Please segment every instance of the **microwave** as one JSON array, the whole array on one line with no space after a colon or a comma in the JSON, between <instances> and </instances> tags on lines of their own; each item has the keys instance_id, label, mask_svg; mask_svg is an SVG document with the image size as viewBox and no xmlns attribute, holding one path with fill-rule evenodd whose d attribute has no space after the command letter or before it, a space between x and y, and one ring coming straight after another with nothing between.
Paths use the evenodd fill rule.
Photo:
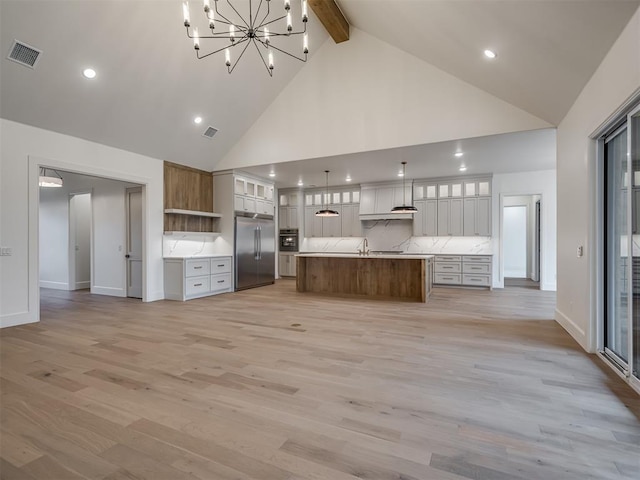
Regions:
<instances>
[{"instance_id":1,"label":"microwave","mask_svg":"<svg viewBox=\"0 0 640 480\"><path fill-rule=\"evenodd\" d=\"M285 252L297 252L299 248L298 241L299 238L298 233L298 229L281 229L279 233L279 250Z\"/></svg>"}]
</instances>

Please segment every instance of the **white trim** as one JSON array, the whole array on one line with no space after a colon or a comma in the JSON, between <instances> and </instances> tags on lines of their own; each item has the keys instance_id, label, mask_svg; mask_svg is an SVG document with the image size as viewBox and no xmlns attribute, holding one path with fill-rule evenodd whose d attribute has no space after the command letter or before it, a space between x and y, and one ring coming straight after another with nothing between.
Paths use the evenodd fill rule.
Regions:
<instances>
[{"instance_id":1,"label":"white trim","mask_svg":"<svg viewBox=\"0 0 640 480\"><path fill-rule=\"evenodd\" d=\"M40 320L38 319L34 319L30 311L16 313L0 316L0 328L6 328L25 324L36 323Z\"/></svg>"},{"instance_id":2,"label":"white trim","mask_svg":"<svg viewBox=\"0 0 640 480\"><path fill-rule=\"evenodd\" d=\"M614 362L605 354L601 351L596 351L596 355L605 363L623 380L628 383L628 377L618 364Z\"/></svg>"},{"instance_id":3,"label":"white trim","mask_svg":"<svg viewBox=\"0 0 640 480\"><path fill-rule=\"evenodd\" d=\"M58 290L70 290L69 285L69 283L64 282L60 282L48 281L40 280L39 283L40 288L46 288Z\"/></svg>"},{"instance_id":4,"label":"white trim","mask_svg":"<svg viewBox=\"0 0 640 480\"><path fill-rule=\"evenodd\" d=\"M89 281L83 281L79 282L76 282L75 285L75 290L82 289L86 289L90 288L91 284L91 282Z\"/></svg>"},{"instance_id":5,"label":"white trim","mask_svg":"<svg viewBox=\"0 0 640 480\"><path fill-rule=\"evenodd\" d=\"M586 332L577 324L573 321L567 316L556 308L555 311L555 318L556 322L566 330L578 343L584 350L590 353L595 353L587 348L587 339Z\"/></svg>"},{"instance_id":6,"label":"white trim","mask_svg":"<svg viewBox=\"0 0 640 480\"><path fill-rule=\"evenodd\" d=\"M126 297L126 289L120 288L94 286L91 287L91 294L105 295L109 296L122 297Z\"/></svg>"},{"instance_id":7,"label":"white trim","mask_svg":"<svg viewBox=\"0 0 640 480\"><path fill-rule=\"evenodd\" d=\"M640 396L640 379L636 378L635 376L631 375L628 382L632 389L633 388Z\"/></svg>"}]
</instances>

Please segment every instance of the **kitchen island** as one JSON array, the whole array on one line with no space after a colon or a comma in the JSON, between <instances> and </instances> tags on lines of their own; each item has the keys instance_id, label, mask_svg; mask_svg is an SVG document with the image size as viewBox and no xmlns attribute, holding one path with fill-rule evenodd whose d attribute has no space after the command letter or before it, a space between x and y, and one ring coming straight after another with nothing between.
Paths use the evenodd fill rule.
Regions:
<instances>
[{"instance_id":1,"label":"kitchen island","mask_svg":"<svg viewBox=\"0 0 640 480\"><path fill-rule=\"evenodd\" d=\"M359 295L371 297L426 302L431 292L433 255L369 255L326 253L305 253L296 255L297 269L297 291L339 295Z\"/></svg>"}]
</instances>

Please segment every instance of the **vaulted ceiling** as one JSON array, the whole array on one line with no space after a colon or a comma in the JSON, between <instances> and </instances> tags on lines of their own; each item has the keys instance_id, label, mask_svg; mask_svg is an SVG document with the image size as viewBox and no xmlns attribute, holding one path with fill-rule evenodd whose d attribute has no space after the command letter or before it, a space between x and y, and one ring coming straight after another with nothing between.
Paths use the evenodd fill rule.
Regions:
<instances>
[{"instance_id":1,"label":"vaulted ceiling","mask_svg":"<svg viewBox=\"0 0 640 480\"><path fill-rule=\"evenodd\" d=\"M182 24L181 0L71 1L0 0L0 117L162 159L213 170L303 69L310 67L317 51L327 42L333 42L312 13L309 25L311 54L307 65L283 56L277 57L274 75L270 78L254 52L249 51L230 76L220 55L198 61ZM495 0L393 0L337 0L351 26L414 56L416 62L425 62L553 126L559 123L637 8L639 0ZM5 59L14 38L42 50L41 60L33 70ZM89 82L80 72L89 65L97 71L97 77ZM481 55L485 47L496 50L499 56L491 62ZM209 124L220 130L212 140L201 135ZM407 145L406 156L420 149L415 145ZM193 117L201 116L205 122L196 126ZM193 6L192 21L200 10ZM291 109L305 108L296 103Z\"/></svg>"}]
</instances>

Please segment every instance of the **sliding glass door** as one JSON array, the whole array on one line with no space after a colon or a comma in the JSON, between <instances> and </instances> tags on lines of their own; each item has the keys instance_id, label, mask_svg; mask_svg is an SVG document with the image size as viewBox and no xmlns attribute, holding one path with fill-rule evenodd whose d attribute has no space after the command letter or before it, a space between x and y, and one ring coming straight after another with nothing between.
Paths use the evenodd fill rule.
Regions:
<instances>
[{"instance_id":1,"label":"sliding glass door","mask_svg":"<svg viewBox=\"0 0 640 480\"><path fill-rule=\"evenodd\" d=\"M604 184L604 266L604 306L601 342L601 350L605 356L629 377L631 383L640 390L640 106L636 106L631 112L616 125L603 139L602 160Z\"/></svg>"}]
</instances>

